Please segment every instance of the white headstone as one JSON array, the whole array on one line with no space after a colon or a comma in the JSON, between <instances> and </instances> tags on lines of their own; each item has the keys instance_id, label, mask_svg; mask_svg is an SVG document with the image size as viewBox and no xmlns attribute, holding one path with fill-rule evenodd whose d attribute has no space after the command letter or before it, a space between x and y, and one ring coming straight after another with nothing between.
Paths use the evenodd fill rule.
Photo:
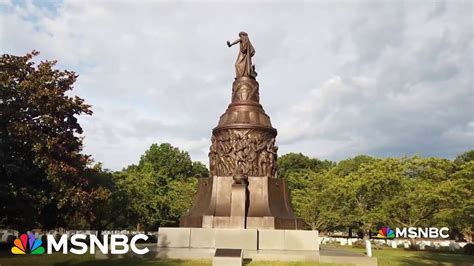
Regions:
<instances>
[{"instance_id":1,"label":"white headstone","mask_svg":"<svg viewBox=\"0 0 474 266\"><path fill-rule=\"evenodd\" d=\"M449 245L449 249L450 251L454 251L460 248L459 244L454 241L452 241Z\"/></svg>"},{"instance_id":2,"label":"white headstone","mask_svg":"<svg viewBox=\"0 0 474 266\"><path fill-rule=\"evenodd\" d=\"M396 240L392 240L391 243L391 247L393 248L397 248L397 241Z\"/></svg>"},{"instance_id":3,"label":"white headstone","mask_svg":"<svg viewBox=\"0 0 474 266\"><path fill-rule=\"evenodd\" d=\"M365 241L366 247L366 253L368 257L372 257L372 255L371 242L368 240Z\"/></svg>"}]
</instances>

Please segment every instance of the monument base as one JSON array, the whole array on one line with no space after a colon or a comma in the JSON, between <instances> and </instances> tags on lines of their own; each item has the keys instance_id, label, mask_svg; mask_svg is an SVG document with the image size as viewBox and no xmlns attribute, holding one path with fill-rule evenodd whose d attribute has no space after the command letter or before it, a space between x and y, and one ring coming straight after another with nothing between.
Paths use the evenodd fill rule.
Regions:
<instances>
[{"instance_id":1,"label":"monument base","mask_svg":"<svg viewBox=\"0 0 474 266\"><path fill-rule=\"evenodd\" d=\"M262 261L310 261L321 262L320 251L302 251L280 250L243 250L243 260ZM157 248L156 258L161 259L193 260L213 260L216 249L190 248ZM348 260L347 264L352 262ZM367 265L366 263L361 265Z\"/></svg>"},{"instance_id":2,"label":"monument base","mask_svg":"<svg viewBox=\"0 0 474 266\"><path fill-rule=\"evenodd\" d=\"M233 229L211 228L165 228L161 227L158 232L158 247L165 248L220 248L231 249L254 250L270 250L319 251L319 244L318 231L296 230L279 230L257 229Z\"/></svg>"},{"instance_id":3,"label":"monument base","mask_svg":"<svg viewBox=\"0 0 474 266\"><path fill-rule=\"evenodd\" d=\"M242 259L256 261L312 261L324 263L338 263L371 266L377 266L377 259L368 257L351 251L325 247L320 250L318 231L294 230L248 229L195 228L169 228L161 227L158 232L158 243L153 246L147 245L150 250L149 254L143 255L137 255L132 252L124 255L104 255L98 250L96 254L96 259L102 259L144 256L148 258L165 259L196 260L214 260L217 249L237 249L242 250ZM217 261L224 261L230 258L217 258Z\"/></svg>"},{"instance_id":4,"label":"monument base","mask_svg":"<svg viewBox=\"0 0 474 266\"><path fill-rule=\"evenodd\" d=\"M165 228L161 227L158 233L158 243L155 257L162 259L205 260L213 260L215 253L217 249L241 249L243 252L243 259L250 259L253 261L313 261L327 263L350 263L356 265L372 266L377 266L377 259L364 256L360 254L345 250L326 248L320 251L318 231L298 230L250 229L197 228L196 228Z\"/></svg>"},{"instance_id":5,"label":"monument base","mask_svg":"<svg viewBox=\"0 0 474 266\"><path fill-rule=\"evenodd\" d=\"M248 186L236 185L232 176L216 176L207 178L199 178L197 193L194 200L193 206L188 213L183 216L180 220L180 227L209 228L227 228L272 229L299 230L303 228L303 221L295 217L288 196L286 183L284 179L265 177L267 176L260 177L248 176ZM241 204L234 204L238 202Z\"/></svg>"},{"instance_id":6,"label":"monument base","mask_svg":"<svg viewBox=\"0 0 474 266\"><path fill-rule=\"evenodd\" d=\"M377 258L373 257L367 257L358 253L345 250L327 250L325 248L319 251L296 251L274 250L243 250L243 260L260 261L284 261L288 262L301 261L311 261L323 263L339 264L361 266L377 266ZM216 249L181 248L157 248L155 258L160 259L198 260L213 260Z\"/></svg>"}]
</instances>

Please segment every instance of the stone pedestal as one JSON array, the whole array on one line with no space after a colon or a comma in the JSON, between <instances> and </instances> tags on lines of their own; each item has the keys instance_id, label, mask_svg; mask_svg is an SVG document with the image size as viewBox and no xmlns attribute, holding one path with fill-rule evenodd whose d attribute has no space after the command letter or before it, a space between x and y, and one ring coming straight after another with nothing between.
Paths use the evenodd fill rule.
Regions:
<instances>
[{"instance_id":1,"label":"stone pedestal","mask_svg":"<svg viewBox=\"0 0 474 266\"><path fill-rule=\"evenodd\" d=\"M323 250L319 250L318 231L298 230L237 229L197 228L159 228L158 241L155 257L162 259L205 260L214 260L216 249L238 249L242 250L243 258L255 261L312 261L328 263L349 263L359 266L368 266L377 265L377 259L366 257L359 253L338 249L330 250L332 249L327 247ZM217 263L227 263L232 261L220 260L218 258Z\"/></svg>"},{"instance_id":2,"label":"stone pedestal","mask_svg":"<svg viewBox=\"0 0 474 266\"><path fill-rule=\"evenodd\" d=\"M248 177L247 192L244 187L234 186L232 176L220 176L210 178L200 178L198 182L198 191L195 197L193 205L190 211L181 218L180 223L180 227L213 228L238 228L271 229L300 229L304 226L302 220L296 218L293 213L287 192L286 180L266 177ZM245 212L244 223L242 221L241 214ZM245 204L241 204L243 197L247 199ZM245 197L244 193L249 193ZM243 223L246 227L241 227Z\"/></svg>"},{"instance_id":3,"label":"stone pedestal","mask_svg":"<svg viewBox=\"0 0 474 266\"><path fill-rule=\"evenodd\" d=\"M161 227L158 233L158 247L169 248L218 248L231 249L254 250L276 250L299 251L319 251L319 244L318 231L300 230L239 229L200 228L171 228Z\"/></svg>"},{"instance_id":4,"label":"stone pedestal","mask_svg":"<svg viewBox=\"0 0 474 266\"><path fill-rule=\"evenodd\" d=\"M161 227L158 232L158 247L164 247L179 248L190 247L191 228L183 228L165 227Z\"/></svg>"},{"instance_id":5,"label":"stone pedestal","mask_svg":"<svg viewBox=\"0 0 474 266\"><path fill-rule=\"evenodd\" d=\"M256 229L215 229L215 248L239 249L248 250L257 250L258 246L258 233Z\"/></svg>"},{"instance_id":6,"label":"stone pedestal","mask_svg":"<svg viewBox=\"0 0 474 266\"><path fill-rule=\"evenodd\" d=\"M319 250L319 240L318 231L298 230L266 230L260 229L258 231L259 235L258 239L259 245L259 250L280 250L311 251L315 251Z\"/></svg>"}]
</instances>

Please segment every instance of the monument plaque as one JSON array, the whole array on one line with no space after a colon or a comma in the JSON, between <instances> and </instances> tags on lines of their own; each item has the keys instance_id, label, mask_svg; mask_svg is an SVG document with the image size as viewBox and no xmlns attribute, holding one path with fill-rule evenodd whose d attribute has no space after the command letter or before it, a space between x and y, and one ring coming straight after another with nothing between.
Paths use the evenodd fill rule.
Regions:
<instances>
[{"instance_id":1,"label":"monument plaque","mask_svg":"<svg viewBox=\"0 0 474 266\"><path fill-rule=\"evenodd\" d=\"M289 201L285 180L277 178L276 171L277 147L274 142L278 131L273 128L269 117L265 112L259 101L259 84L256 80L257 75L252 60L255 50L246 32L241 32L238 39L232 43L227 42L228 46L240 45L235 67L236 76L232 86L231 102L212 132L211 143L209 154L210 177L199 179L197 192L191 210L180 219L180 227L217 228L291 229L301 229L303 222L295 217Z\"/></svg>"}]
</instances>

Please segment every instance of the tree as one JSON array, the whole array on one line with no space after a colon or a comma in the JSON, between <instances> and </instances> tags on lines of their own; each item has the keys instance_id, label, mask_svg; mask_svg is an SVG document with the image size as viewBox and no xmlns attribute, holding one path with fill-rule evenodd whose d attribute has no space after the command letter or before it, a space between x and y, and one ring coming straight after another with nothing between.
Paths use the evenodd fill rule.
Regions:
<instances>
[{"instance_id":1,"label":"tree","mask_svg":"<svg viewBox=\"0 0 474 266\"><path fill-rule=\"evenodd\" d=\"M150 166L152 171L157 175L168 177L175 179L180 179L188 177L193 175L193 167L191 159L188 153L184 151L181 151L177 148L168 143L164 143L159 145L153 143L145 153L145 154L141 156L138 166L138 168L144 168L147 163Z\"/></svg>"},{"instance_id":2,"label":"tree","mask_svg":"<svg viewBox=\"0 0 474 266\"><path fill-rule=\"evenodd\" d=\"M446 194L447 184L445 183L438 183L423 181L415 179L403 178L401 184L402 193L395 194L392 200L384 204L384 208L391 210L389 214L389 224L400 227L414 227L431 226L434 216L446 203L448 199Z\"/></svg>"},{"instance_id":3,"label":"tree","mask_svg":"<svg viewBox=\"0 0 474 266\"><path fill-rule=\"evenodd\" d=\"M451 229L458 229L468 243L472 243L474 234L474 198L473 194L474 188L474 159L469 161L463 159L464 163L458 161L457 171L453 173L448 181L446 181L447 185L446 193L448 196L447 206L441 209L440 212L435 214L435 218L439 220L441 223L449 225Z\"/></svg>"},{"instance_id":4,"label":"tree","mask_svg":"<svg viewBox=\"0 0 474 266\"><path fill-rule=\"evenodd\" d=\"M435 158L421 158L416 156L406 160L408 164L405 170L405 174L406 176L414 179L418 179L430 182L441 182L449 179L449 177L455 170L455 165L451 161L447 159Z\"/></svg>"},{"instance_id":5,"label":"tree","mask_svg":"<svg viewBox=\"0 0 474 266\"><path fill-rule=\"evenodd\" d=\"M394 196L401 191L401 182L403 171L401 160L392 158L386 159L375 159L363 164L359 165L357 171L348 174L347 176L338 178L336 181L341 187L347 187L345 197L340 201L345 202L343 214L349 223L353 223L358 224L364 235L364 239L368 240L370 233L374 226L388 222L389 214L391 210L384 208L387 203L391 201Z\"/></svg>"},{"instance_id":6,"label":"tree","mask_svg":"<svg viewBox=\"0 0 474 266\"><path fill-rule=\"evenodd\" d=\"M166 187L162 187L154 176L152 171L147 171L143 169L140 171L135 170L118 172L114 173L114 180L116 183L117 188L116 192L124 196L127 200L127 204L121 208L125 215L126 224L129 228L135 224L137 230L155 230L167 218L163 216L166 214L166 207L163 196Z\"/></svg>"},{"instance_id":7,"label":"tree","mask_svg":"<svg viewBox=\"0 0 474 266\"><path fill-rule=\"evenodd\" d=\"M375 158L365 155L360 155L344 160L341 161L332 169L330 174L340 177L344 177L350 174L351 173L358 171L360 167L364 164L372 162L376 159Z\"/></svg>"},{"instance_id":8,"label":"tree","mask_svg":"<svg viewBox=\"0 0 474 266\"><path fill-rule=\"evenodd\" d=\"M451 217L450 223L460 230L467 242L472 243L474 240L474 198L473 194L474 190L474 150L470 150L458 156L454 161L457 170L452 175L453 184L452 186L454 190L450 192L454 199L449 202L452 203L451 213L447 217Z\"/></svg>"},{"instance_id":9,"label":"tree","mask_svg":"<svg viewBox=\"0 0 474 266\"><path fill-rule=\"evenodd\" d=\"M388 214L389 222L392 226L405 227L429 227L434 226L436 214L446 207L450 200L451 181L448 179L453 171L453 164L450 160L435 158L425 158L414 157L410 158L405 158L400 161L403 163L403 171L401 176L400 191L393 196L392 200L385 202L384 209L391 210ZM415 249L415 241L411 238L411 246Z\"/></svg>"},{"instance_id":10,"label":"tree","mask_svg":"<svg viewBox=\"0 0 474 266\"><path fill-rule=\"evenodd\" d=\"M184 182L176 180L171 181L168 185L169 190L166 196L166 200L165 204L169 207L169 220L174 221L174 224L178 222L180 217L188 211L192 206L192 199L193 199L197 189L197 178L191 178Z\"/></svg>"},{"instance_id":11,"label":"tree","mask_svg":"<svg viewBox=\"0 0 474 266\"><path fill-rule=\"evenodd\" d=\"M177 225L179 219L191 206L197 183L196 177L208 176L208 170L201 162L192 162L188 153L177 148L167 143L161 144L152 144L148 150L142 155L138 164L129 166L122 171L114 174L114 178L119 192L124 194L128 200L127 212L129 224L136 224L137 228L141 228L147 230L155 230L158 226Z\"/></svg>"},{"instance_id":12,"label":"tree","mask_svg":"<svg viewBox=\"0 0 474 266\"><path fill-rule=\"evenodd\" d=\"M107 170L102 169L102 163L98 163L91 168L91 182L105 191L103 192L108 194L108 197L95 201L92 211L94 213L95 219L90 224L90 228L97 230L114 229L114 230L126 228L129 221L128 212L126 211L129 205L129 199L127 194L120 190L119 190L113 173ZM118 212L116 210L124 210Z\"/></svg>"},{"instance_id":13,"label":"tree","mask_svg":"<svg viewBox=\"0 0 474 266\"><path fill-rule=\"evenodd\" d=\"M345 193L326 174L326 172L320 173L308 170L305 171L291 172L287 178L289 183L293 188L290 193L292 205L298 217L302 218L312 230L326 231L337 228L342 218L340 215L339 207L341 206L340 200Z\"/></svg>"},{"instance_id":14,"label":"tree","mask_svg":"<svg viewBox=\"0 0 474 266\"><path fill-rule=\"evenodd\" d=\"M92 187L89 183L87 165L91 162L90 157L82 154L82 129L77 120L77 116L84 114L91 115L90 106L84 103L83 99L66 95L73 88L77 75L71 71L54 69L55 61L44 61L36 66L31 60L39 53L34 51L24 56L2 55L0 61L0 225L22 229L37 227L51 228L58 226L64 226L68 223L74 224L78 217L84 217L88 220L95 219L91 210L93 200L106 197L102 190Z\"/></svg>"},{"instance_id":15,"label":"tree","mask_svg":"<svg viewBox=\"0 0 474 266\"><path fill-rule=\"evenodd\" d=\"M196 161L192 163L192 175L196 177L207 177L209 176L209 172L207 168L202 162Z\"/></svg>"},{"instance_id":16,"label":"tree","mask_svg":"<svg viewBox=\"0 0 474 266\"><path fill-rule=\"evenodd\" d=\"M472 161L474 161L474 150L469 150L460 155L458 155L454 161L455 164L459 165L463 165L465 163Z\"/></svg>"},{"instance_id":17,"label":"tree","mask_svg":"<svg viewBox=\"0 0 474 266\"><path fill-rule=\"evenodd\" d=\"M434 226L434 217L449 202L449 189L450 185L448 179L452 163L448 160L433 158L424 158L415 157L402 159L403 167L400 183L400 191L394 195L392 199L384 203L384 209L390 210L388 213L389 223L391 226L404 227L430 227ZM415 249L415 240L411 238L411 246Z\"/></svg>"},{"instance_id":18,"label":"tree","mask_svg":"<svg viewBox=\"0 0 474 266\"><path fill-rule=\"evenodd\" d=\"M347 177L349 174L357 172L364 164L368 164L375 161L375 158L365 155L359 155L339 162L326 173L326 179L331 180L331 189L329 192L331 196L336 196L340 199L336 208L335 211L340 219L333 224L335 224L334 228L339 228L344 227L349 228L349 235L352 235L352 229L358 229L360 225L359 221L351 218L350 211L352 207L352 201L348 199L349 195L351 192L351 182L347 182Z\"/></svg>"},{"instance_id":19,"label":"tree","mask_svg":"<svg viewBox=\"0 0 474 266\"><path fill-rule=\"evenodd\" d=\"M279 177L285 177L289 175L289 173L297 171L308 170L319 172L329 169L334 166L333 162L325 160L323 161L313 158L311 158L301 153L288 153L278 158L277 162L277 166L278 172Z\"/></svg>"}]
</instances>

